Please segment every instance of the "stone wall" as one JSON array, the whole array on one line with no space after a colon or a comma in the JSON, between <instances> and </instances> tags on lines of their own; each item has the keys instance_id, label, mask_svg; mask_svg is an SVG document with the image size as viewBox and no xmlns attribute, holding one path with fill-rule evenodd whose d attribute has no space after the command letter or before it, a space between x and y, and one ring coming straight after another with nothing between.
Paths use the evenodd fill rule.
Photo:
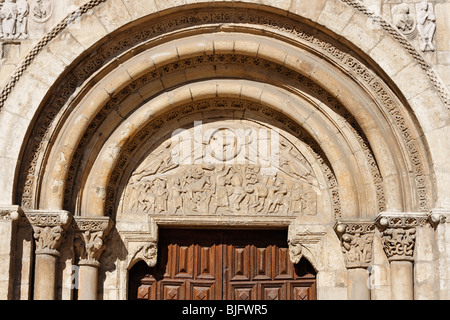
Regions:
<instances>
[{"instance_id":1,"label":"stone wall","mask_svg":"<svg viewBox=\"0 0 450 320\"><path fill-rule=\"evenodd\" d=\"M137 258L154 265L155 255L142 256L142 247L155 248L159 226L270 227L289 228L290 252L301 252L318 271L318 299L358 298L387 299L395 298L448 299L450 276L449 232L450 182L448 135L449 130L450 46L450 0L402 0L319 0L309 1L246 0L229 3L218 1L115 0L81 1L31 0L1 1L0 72L1 103L0 121L5 133L0 138L0 262L0 299L46 298L72 299L76 286L82 299L126 299L128 270ZM280 129L290 142L284 144L283 173L271 182L284 187L292 202L279 195L262 201L250 195L262 180L258 166L216 168L210 165L188 168L172 166L165 142L170 132L193 121L199 113L204 121L221 117L223 127L231 119L233 131L247 118ZM169 206L168 192L178 188L177 175L189 190ZM249 182L245 191L233 180L242 174ZM202 190L191 189L206 176L209 180ZM226 178L220 191L210 181ZM205 198L215 207L204 207ZM186 4L182 12L172 8ZM305 199L294 192L304 190ZM248 9L242 16L238 8Z\"/></svg>"},{"instance_id":2,"label":"stone wall","mask_svg":"<svg viewBox=\"0 0 450 320\"><path fill-rule=\"evenodd\" d=\"M8 82L10 77L20 63L41 38L69 14L89 0L66 0L62 1L46 0L41 2L34 0L25 0L28 4L28 13L24 14L26 21L26 36L22 36L15 34L12 38L19 37L21 39L0 39L0 87L3 87ZM427 50L424 54L425 59L434 66L447 87L450 87L450 42L447 37L450 32L449 16L450 8L450 0L431 0L427 2L432 3L436 20L436 31L432 41L435 46L435 51L431 51ZM416 16L418 6L421 0L362 0L361 3L376 14L381 16L391 24L393 20L393 8L403 3L410 5L413 9ZM419 36L416 31L415 36L411 41L417 47L419 47ZM374 23L373 27L378 28Z\"/></svg>"}]
</instances>

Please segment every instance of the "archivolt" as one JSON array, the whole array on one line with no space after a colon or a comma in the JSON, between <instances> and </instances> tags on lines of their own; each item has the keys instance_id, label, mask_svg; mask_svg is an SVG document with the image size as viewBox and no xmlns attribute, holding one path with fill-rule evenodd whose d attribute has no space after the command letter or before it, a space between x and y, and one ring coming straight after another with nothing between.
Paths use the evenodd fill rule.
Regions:
<instances>
[{"instance_id":1,"label":"archivolt","mask_svg":"<svg viewBox=\"0 0 450 320\"><path fill-rule=\"evenodd\" d=\"M387 200L390 207L399 210L428 210L432 195L427 176L429 175L425 148L420 141L421 132L415 128L414 121L398 98L374 71L346 47L294 19L252 9L238 10L225 7L208 7L159 17L153 21L151 16L137 26L110 36L109 41L101 44L64 76L37 120L32 136L39 138L29 142L26 154L30 155L23 163L23 176L18 196L25 207L57 208L74 205L71 201L75 176L84 148L95 136L96 129L115 109L125 96L137 99L133 105L138 106L159 92L163 92L182 83L169 82L180 76L186 83L202 79L194 73L184 73L178 69L188 61L213 60L196 70L207 77L232 77L236 68L228 70L218 59L226 59L234 66L251 59L254 68L260 62L259 74L251 70L240 76L270 83L272 75L277 75L285 88L292 85L291 92L300 95L306 93L322 101L315 105L336 109L327 114L333 114L351 124L341 130L351 130L368 165L371 179L376 188L377 206L363 209L366 215L385 209L383 186L388 189L387 193L398 200ZM220 37L217 30L234 36L238 33L255 35L260 34L266 38L260 41L253 41L251 36L240 42L238 36L232 40ZM327 74L333 68L346 77L347 88L339 84ZM97 106L88 114L77 111L90 98ZM148 78L159 79L151 82L155 89L135 89ZM120 66L138 56L146 66L140 68L138 62L126 67ZM171 42L171 47L158 53L150 48L164 45ZM197 34L203 34L203 41L183 42ZM323 65L307 59L312 54L323 61ZM283 51L276 48L281 40L285 45ZM41 190L45 190L44 197L38 205ZM383 184L380 176L384 176L390 182ZM42 181L36 181L36 177L43 178L43 172L48 172ZM188 48L191 43L196 43L196 49ZM411 167L414 177L407 177ZM77 182L82 187L86 177ZM208 34L214 35L215 39L206 39ZM161 76L166 72L172 76L168 77ZM69 136L74 142L66 143ZM388 138L381 137L389 131ZM62 175L56 174L62 168ZM363 109L360 103L367 104ZM320 143L321 137L315 137Z\"/></svg>"}]
</instances>

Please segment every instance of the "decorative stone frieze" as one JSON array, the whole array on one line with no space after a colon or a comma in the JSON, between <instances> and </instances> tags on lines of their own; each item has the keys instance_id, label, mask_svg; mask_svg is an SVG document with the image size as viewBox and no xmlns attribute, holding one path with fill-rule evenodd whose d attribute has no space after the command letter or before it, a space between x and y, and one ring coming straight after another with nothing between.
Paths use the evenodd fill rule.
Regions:
<instances>
[{"instance_id":1,"label":"decorative stone frieze","mask_svg":"<svg viewBox=\"0 0 450 320\"><path fill-rule=\"evenodd\" d=\"M39 211L34 211L30 212L26 212L25 214L34 231L33 235L36 245L36 254L48 254L50 255L59 256L59 252L58 250L65 236L65 232L71 221L72 217L70 213L66 211L45 212Z\"/></svg>"},{"instance_id":2,"label":"decorative stone frieze","mask_svg":"<svg viewBox=\"0 0 450 320\"><path fill-rule=\"evenodd\" d=\"M367 268L372 261L373 251L373 246L372 246L374 234L376 228L374 222L337 222L335 226L335 231L340 239L341 243L342 251L345 257L345 264L348 269L355 268Z\"/></svg>"},{"instance_id":3,"label":"decorative stone frieze","mask_svg":"<svg viewBox=\"0 0 450 320\"><path fill-rule=\"evenodd\" d=\"M79 265L88 265L97 267L100 265L99 261L100 257L106 246L104 242L105 238L111 229L113 224L109 217L75 217L74 222L71 227L75 229L74 246L79 259Z\"/></svg>"},{"instance_id":4,"label":"decorative stone frieze","mask_svg":"<svg viewBox=\"0 0 450 320\"><path fill-rule=\"evenodd\" d=\"M389 261L414 261L414 251L416 236L416 227L423 226L429 221L429 216L424 214L403 214L405 215L397 214L391 215L381 215L376 222L382 234L382 245Z\"/></svg>"}]
</instances>

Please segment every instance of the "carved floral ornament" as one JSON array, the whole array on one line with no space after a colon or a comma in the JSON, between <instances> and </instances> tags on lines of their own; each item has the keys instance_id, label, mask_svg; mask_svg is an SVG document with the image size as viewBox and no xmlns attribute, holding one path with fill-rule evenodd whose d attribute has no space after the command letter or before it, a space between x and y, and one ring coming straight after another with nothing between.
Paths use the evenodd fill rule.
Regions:
<instances>
[{"instance_id":1,"label":"carved floral ornament","mask_svg":"<svg viewBox=\"0 0 450 320\"><path fill-rule=\"evenodd\" d=\"M36 254L47 254L56 256L60 255L58 250L65 237L66 231L70 224L72 217L70 213L66 211L48 212L34 211L36 212L25 212L25 215L33 229L33 235L36 245Z\"/></svg>"},{"instance_id":2,"label":"carved floral ornament","mask_svg":"<svg viewBox=\"0 0 450 320\"><path fill-rule=\"evenodd\" d=\"M106 245L104 241L112 226L112 220L108 217L100 217L96 218L88 217L76 217L72 227L75 230L74 243L75 250L79 258L79 265L88 265L97 267L100 265L99 260L101 255L105 249Z\"/></svg>"}]
</instances>

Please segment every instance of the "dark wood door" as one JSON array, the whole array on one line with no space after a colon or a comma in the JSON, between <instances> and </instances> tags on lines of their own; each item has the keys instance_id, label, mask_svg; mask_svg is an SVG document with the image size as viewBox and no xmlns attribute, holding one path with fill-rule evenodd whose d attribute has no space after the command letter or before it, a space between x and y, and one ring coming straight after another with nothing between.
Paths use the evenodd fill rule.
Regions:
<instances>
[{"instance_id":1,"label":"dark wood door","mask_svg":"<svg viewBox=\"0 0 450 320\"><path fill-rule=\"evenodd\" d=\"M314 270L306 260L302 260L298 265L294 265L290 262L287 244L287 235L285 231L258 231L240 230L228 231L206 230L162 230L160 235L158 264L155 268L149 268L142 264L137 266L130 271L129 299L167 300L280 300L308 300L316 298L316 286Z\"/></svg>"}]
</instances>

